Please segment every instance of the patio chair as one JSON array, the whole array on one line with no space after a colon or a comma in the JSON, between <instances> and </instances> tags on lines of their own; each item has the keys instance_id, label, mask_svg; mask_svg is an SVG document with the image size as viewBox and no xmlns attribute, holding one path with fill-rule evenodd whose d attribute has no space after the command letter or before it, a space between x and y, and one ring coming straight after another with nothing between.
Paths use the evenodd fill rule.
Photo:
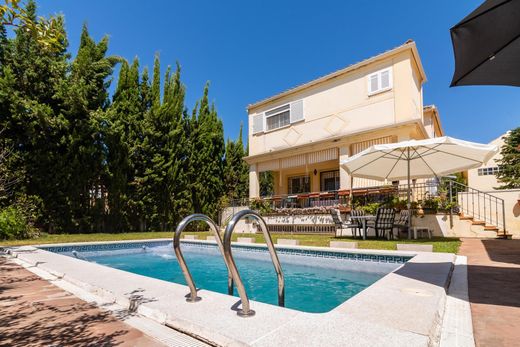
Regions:
<instances>
[{"instance_id":1,"label":"patio chair","mask_svg":"<svg viewBox=\"0 0 520 347\"><path fill-rule=\"evenodd\" d=\"M410 210L401 210L397 219L394 223L394 228L398 229L397 230L397 237L399 237L399 232L402 231L406 231L408 234L410 231L408 226L410 215Z\"/></svg>"},{"instance_id":2,"label":"patio chair","mask_svg":"<svg viewBox=\"0 0 520 347\"><path fill-rule=\"evenodd\" d=\"M368 221L367 227L375 230L376 237L379 237L381 231L381 236L385 236L385 235L388 230L388 240L393 230L395 217L395 210L392 208L378 208L377 210L376 217L375 221Z\"/></svg>"},{"instance_id":3,"label":"patio chair","mask_svg":"<svg viewBox=\"0 0 520 347\"><path fill-rule=\"evenodd\" d=\"M361 228L361 224L356 220L351 220L348 222L344 222L341 217L340 211L337 209L331 209L330 212L333 220L336 227L336 237L338 236L337 233L338 228L340 231L340 236L342 236L342 232L344 228L351 229L352 229L352 235L357 238L357 231ZM358 213L363 213L363 211L352 210L350 215L363 215Z\"/></svg>"}]
</instances>

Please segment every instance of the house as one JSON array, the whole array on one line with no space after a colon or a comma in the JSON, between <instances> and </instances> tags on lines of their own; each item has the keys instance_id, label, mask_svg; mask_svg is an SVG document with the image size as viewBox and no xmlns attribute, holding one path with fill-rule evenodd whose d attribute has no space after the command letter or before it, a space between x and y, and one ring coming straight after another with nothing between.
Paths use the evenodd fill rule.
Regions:
<instances>
[{"instance_id":1,"label":"house","mask_svg":"<svg viewBox=\"0 0 520 347\"><path fill-rule=\"evenodd\" d=\"M259 176L261 172L272 171L274 179L274 196L290 195L299 197L304 196L346 192L353 188L381 186L384 182L349 177L348 173L339 166L340 161L375 144L391 143L412 139L425 139L444 135L436 106L423 106L423 84L427 81L415 42L408 41L401 46L252 104L248 105L249 135L249 154L245 159L250 167L250 198L260 198Z\"/></svg>"},{"instance_id":2,"label":"house","mask_svg":"<svg viewBox=\"0 0 520 347\"><path fill-rule=\"evenodd\" d=\"M501 185L500 184L497 179L496 175L499 170L499 166L497 161L502 157L499 151L492 159L478 168L472 169L467 172L468 185L473 188L482 191L492 191ZM507 131L506 133L495 139L489 143L495 145L501 148L504 144L503 138L508 135Z\"/></svg>"}]
</instances>

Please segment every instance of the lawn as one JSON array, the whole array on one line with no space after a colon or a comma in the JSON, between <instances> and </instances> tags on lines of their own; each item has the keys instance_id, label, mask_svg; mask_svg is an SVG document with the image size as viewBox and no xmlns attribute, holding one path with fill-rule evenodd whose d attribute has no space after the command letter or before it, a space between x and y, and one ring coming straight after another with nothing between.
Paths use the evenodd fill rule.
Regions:
<instances>
[{"instance_id":1,"label":"lawn","mask_svg":"<svg viewBox=\"0 0 520 347\"><path fill-rule=\"evenodd\" d=\"M389 241L372 239L364 240L346 237L336 238L332 235L306 234L292 235L288 234L272 233L272 238L275 243L278 238L293 239L300 240L300 245L315 246L329 246L329 242L333 240L356 241L360 249L369 249L396 250L396 243L432 244L434 252L442 252L457 253L461 243L458 238L439 238L415 240L402 239ZM14 240L0 241L0 246L12 246L42 244L77 242L112 241L149 239L162 238L171 238L174 232L143 232L141 233L119 233L115 234L103 233L81 234L45 234L38 238L27 240ZM233 241L238 237L254 237L257 243L264 243L264 239L262 234L233 234ZM208 232L186 232L183 234L188 234L197 235L199 239L204 239L211 234Z\"/></svg>"}]
</instances>

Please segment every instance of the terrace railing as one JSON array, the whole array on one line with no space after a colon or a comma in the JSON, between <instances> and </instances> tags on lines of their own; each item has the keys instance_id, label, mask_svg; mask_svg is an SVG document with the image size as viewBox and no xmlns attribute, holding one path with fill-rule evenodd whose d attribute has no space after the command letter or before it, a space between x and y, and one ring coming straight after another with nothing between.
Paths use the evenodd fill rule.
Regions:
<instances>
[{"instance_id":1,"label":"terrace railing","mask_svg":"<svg viewBox=\"0 0 520 347\"><path fill-rule=\"evenodd\" d=\"M450 181L449 192L450 200L454 202L464 216L472 217L474 223L482 223L486 226L494 226L505 235L506 233L506 224L504 199L498 197L492 194L475 189L455 181Z\"/></svg>"},{"instance_id":2,"label":"terrace railing","mask_svg":"<svg viewBox=\"0 0 520 347\"><path fill-rule=\"evenodd\" d=\"M439 181L435 180L423 182L412 182L410 187L412 202L418 203L424 208L440 209L449 212L451 226L453 226L453 214L461 213L466 217L473 218L474 222L482 224L491 230L495 227L506 234L505 211L504 200L490 193L478 190L451 179L444 178ZM352 191L354 197L350 198L350 190L340 190L325 192L296 194L290 195L279 195L261 198L260 203L267 204L272 209L327 207L339 207L349 208L353 199L356 204L364 205L372 202L387 202L396 197L403 201L407 198L408 184L361 188L357 188ZM231 201L230 206L235 209L247 207L252 208L259 203L258 199L254 200L245 199Z\"/></svg>"}]
</instances>

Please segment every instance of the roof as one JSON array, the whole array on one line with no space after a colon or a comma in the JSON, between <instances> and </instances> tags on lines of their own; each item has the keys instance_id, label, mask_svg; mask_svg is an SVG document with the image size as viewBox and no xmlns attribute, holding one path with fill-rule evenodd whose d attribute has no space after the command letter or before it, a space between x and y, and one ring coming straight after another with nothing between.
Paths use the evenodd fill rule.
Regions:
<instances>
[{"instance_id":1,"label":"roof","mask_svg":"<svg viewBox=\"0 0 520 347\"><path fill-rule=\"evenodd\" d=\"M272 101L276 100L329 80L348 73L361 68L377 61L385 59L402 51L411 50L421 76L423 80L423 82L426 81L426 76L419 56L415 42L412 40L408 40L403 44L401 45L369 58L341 69L308 82L299 85L272 96L248 105L246 109L250 110Z\"/></svg>"}]
</instances>

